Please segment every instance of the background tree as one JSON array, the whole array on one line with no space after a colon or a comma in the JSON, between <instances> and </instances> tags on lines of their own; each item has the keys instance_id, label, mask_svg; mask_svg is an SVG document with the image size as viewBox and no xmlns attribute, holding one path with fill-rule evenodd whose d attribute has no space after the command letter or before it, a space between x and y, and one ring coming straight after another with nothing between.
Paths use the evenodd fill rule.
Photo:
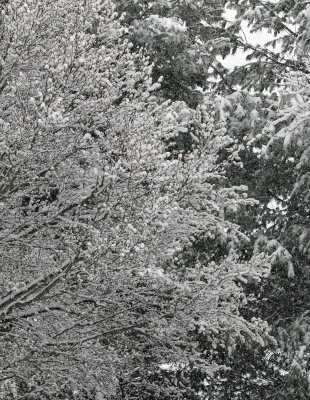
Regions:
<instances>
[{"instance_id":1,"label":"background tree","mask_svg":"<svg viewBox=\"0 0 310 400\"><path fill-rule=\"evenodd\" d=\"M136 48L147 46L147 54L154 63L152 75L155 81L162 75L163 80L160 92L163 97L174 100L185 101L189 107L194 108L203 100L203 91L208 91L215 86L216 81L220 78L224 83L227 70L222 64L217 56L223 57L236 49L233 39L239 30L237 25L228 23L225 18L225 1L221 0L210 1L206 0L189 1L183 0L177 2L170 0L166 1L158 0L152 2L125 0L116 0L117 11L126 13L123 22L128 29L128 36Z\"/></svg>"},{"instance_id":2,"label":"background tree","mask_svg":"<svg viewBox=\"0 0 310 400\"><path fill-rule=\"evenodd\" d=\"M240 46L249 52L249 64L234 69L230 76L231 82L239 83L243 99L253 99L241 102L236 100L234 94L228 96L228 107L235 112L229 118L231 127L228 131L243 144L243 150L239 153L243 166L233 166L228 173L230 184L238 184L240 178L248 185L250 194L260 200L260 207L255 210L249 210L236 220L242 226L253 232L253 245L277 252L277 256L273 261L272 274L259 290L262 301L256 304L254 313L266 318L273 327L280 346L278 350L273 350L274 367L279 370L283 366L282 375L275 380L273 374L268 375L271 385L264 398L296 398L296 392L300 398L308 398L307 365L307 353L304 343L307 327L309 276L307 248L308 217L309 213L307 195L309 162L307 157L309 145L307 138L307 105L308 87L307 80L309 65L307 53L309 25L309 1L301 1L296 3L288 1L270 2L231 1L229 5L237 11L237 21L246 20L254 32L264 28L271 30L277 38L268 45L262 46L253 46L240 38Z\"/></svg>"}]
</instances>

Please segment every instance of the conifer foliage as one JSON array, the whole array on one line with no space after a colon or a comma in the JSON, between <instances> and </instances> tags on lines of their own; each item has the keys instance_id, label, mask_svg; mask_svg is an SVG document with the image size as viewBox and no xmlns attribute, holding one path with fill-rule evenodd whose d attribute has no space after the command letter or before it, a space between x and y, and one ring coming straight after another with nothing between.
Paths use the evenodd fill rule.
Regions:
<instances>
[{"instance_id":1,"label":"conifer foliage","mask_svg":"<svg viewBox=\"0 0 310 400\"><path fill-rule=\"evenodd\" d=\"M225 18L225 0L196 0L192 1L184 0L175 1L171 0L140 1L130 0L116 0L117 10L126 13L123 22L128 29L127 34L137 49L143 45L154 64L153 75L155 79L159 76L163 76L161 95L165 98L184 101L191 107L196 107L203 100L203 91L208 91L215 86L219 78L225 85L230 85L224 80L227 70L220 61L219 56L223 57L229 54L232 49L236 50L235 34L240 30L238 25L228 23Z\"/></svg>"}]
</instances>

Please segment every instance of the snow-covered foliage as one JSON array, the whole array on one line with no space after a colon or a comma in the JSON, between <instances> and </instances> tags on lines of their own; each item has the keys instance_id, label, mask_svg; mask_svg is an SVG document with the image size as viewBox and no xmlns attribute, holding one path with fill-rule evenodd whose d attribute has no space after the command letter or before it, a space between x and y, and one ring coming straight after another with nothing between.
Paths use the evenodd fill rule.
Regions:
<instances>
[{"instance_id":1,"label":"snow-covered foliage","mask_svg":"<svg viewBox=\"0 0 310 400\"><path fill-rule=\"evenodd\" d=\"M247 302L241 283L250 277L258 280L268 272L268 263L260 256L246 263L240 262L234 252L220 264L197 263L191 268L181 267L180 251L191 244L195 236L216 234L242 236L237 226L225 220L225 211L251 202L246 199L243 187L226 188L214 183L222 177L222 167L217 161L217 153L229 140L222 125L217 127L205 106L196 112L197 127L192 152L168 152L166 147L185 127L174 119L174 108L167 103L159 105L152 94L156 88L150 80L151 66L140 54L132 54L130 43L122 39L122 30L113 5L107 0L56 0L50 1L10 0L1 8L0 143L0 361L0 399L53 399L66 395L75 398L110 398L118 393L121 384L135 374L157 371L161 365L196 365L210 373L216 366L212 364L212 354L201 355L195 338L197 332L209 339L214 352L217 346L233 348L235 341L249 337L263 345L267 326L259 320L245 321L238 309Z\"/></svg>"},{"instance_id":2,"label":"snow-covered foliage","mask_svg":"<svg viewBox=\"0 0 310 400\"><path fill-rule=\"evenodd\" d=\"M246 140L252 135L251 141L256 147L257 157L240 154L246 175L252 175L251 180L247 181L251 195L260 200L261 206L254 211L255 229L252 225L253 238L257 240L255 248L273 253L272 262L272 272L268 280L261 288L262 292L261 314L270 321L274 328L275 337L279 340L279 353L283 359L282 364L286 363L283 388L276 394L280 398L295 398L293 379L298 381L307 377L309 350L304 344L309 324L308 319L310 237L309 212L310 187L309 94L309 66L309 0L295 2L290 0L273 1L249 0L230 0L229 5L237 12L236 20L240 22L246 20L251 31L263 33L266 28L275 35L275 40L264 46L254 46L244 41L244 48L250 52L248 59L250 63L244 67L236 68L233 74L235 81L244 88L251 88L251 95L260 96L263 101L261 111L253 128L248 123ZM249 113L244 111L245 107L239 108L236 128L243 128L241 121L245 124L249 118ZM309 378L308 383L299 390L298 397L303 398L309 397ZM237 173L238 180L242 177L241 173Z\"/></svg>"},{"instance_id":3,"label":"snow-covered foliage","mask_svg":"<svg viewBox=\"0 0 310 400\"><path fill-rule=\"evenodd\" d=\"M290 268L298 270L299 286L293 288L297 301L295 300L297 315L288 325L279 327L280 343L291 361L291 373L297 373L306 378L309 384L305 390L309 391L310 380L307 367L309 355L309 348L305 345L309 329L308 306L308 291L310 248L310 226L309 221L310 209L309 205L310 197L310 118L309 113L310 97L309 74L302 71L293 71L284 76L285 85L280 94L277 106L277 117L274 121L267 124L270 139L263 155L270 160L274 160L280 157L285 160L287 175L285 189L287 194L283 198L286 207L285 212L285 218L281 232L281 242L290 253L285 262ZM300 59L309 70L309 60L307 55ZM299 50L304 45L300 41ZM305 36L305 32L301 37Z\"/></svg>"},{"instance_id":4,"label":"snow-covered foliage","mask_svg":"<svg viewBox=\"0 0 310 400\"><path fill-rule=\"evenodd\" d=\"M217 55L226 56L232 48L236 49L236 43L231 39L238 28L225 21L225 0L181 0L177 1L171 0L138 1L134 0L114 0L118 10L126 13L123 22L127 29L127 33L136 47L146 46L146 51L154 63L153 75L156 79L160 76L164 76L160 94L165 98L184 101L191 107L195 109L202 100L202 91L210 92L210 88L215 86L217 82L225 76L227 70L217 59Z\"/></svg>"},{"instance_id":5,"label":"snow-covered foliage","mask_svg":"<svg viewBox=\"0 0 310 400\"><path fill-rule=\"evenodd\" d=\"M270 125L270 130L273 134L266 149L267 156L271 157L276 148L280 146L283 153L284 153L288 163L292 166L294 182L289 193L287 202L289 209L297 209L298 211L293 218L295 221L291 225L291 229L296 239L296 244L301 254L305 255L307 259L310 259L310 227L307 219L310 209L308 205L310 201L310 177L309 173L310 159L310 118L309 113L310 97L309 75L300 71L293 72L286 76L286 84L285 88L281 93L281 100L278 111L278 118ZM309 60L306 58L303 59L305 65L310 66Z\"/></svg>"}]
</instances>

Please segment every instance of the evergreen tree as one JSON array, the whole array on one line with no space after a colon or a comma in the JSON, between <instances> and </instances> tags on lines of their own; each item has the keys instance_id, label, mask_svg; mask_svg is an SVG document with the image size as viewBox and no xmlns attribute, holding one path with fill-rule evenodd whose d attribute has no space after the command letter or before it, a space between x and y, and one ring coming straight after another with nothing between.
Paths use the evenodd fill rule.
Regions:
<instances>
[{"instance_id":1,"label":"evergreen tree","mask_svg":"<svg viewBox=\"0 0 310 400\"><path fill-rule=\"evenodd\" d=\"M222 64L217 56L223 57L236 49L236 44L233 39L238 31L238 26L225 20L224 0L199 0L189 1L157 0L150 2L146 1L116 0L117 10L125 13L124 23L128 28L128 34L136 49L146 45L146 52L154 64L152 79L156 80L162 76L163 80L160 94L167 99L184 101L189 107L194 108L202 101L204 92L209 91L216 86L216 82L219 78L229 86L225 79L227 70Z\"/></svg>"},{"instance_id":2,"label":"evergreen tree","mask_svg":"<svg viewBox=\"0 0 310 400\"><path fill-rule=\"evenodd\" d=\"M308 179L309 164L308 105L309 88L308 81L309 62L307 54L309 27L309 1L292 2L288 1L271 2L253 1L232 1L228 3L237 11L237 21L245 18L254 32L266 27L279 37L269 44L277 46L273 49L267 46L253 46L243 41L240 35L240 46L250 52L249 63L245 66L236 68L231 74L231 81L240 84L242 97L252 99L245 101L240 106L240 101L230 102L234 94L228 96L228 108L239 112L230 115L230 126L229 131L243 145L243 150L239 153L243 167L234 166L230 168L229 181L233 184L238 184L241 180L248 185L250 194L260 200L260 208L245 211L237 220L243 227L248 227L248 233L252 232L252 246L275 252L271 275L260 288L252 288L260 293L262 301L255 305L254 313L266 318L273 327L275 336L280 344L279 349L273 349L273 365L275 370L282 368L282 376L268 375L274 380L263 398L289 399L298 398L308 398L309 387L308 376L308 354L306 345L308 328L309 266L309 242L307 238L309 230ZM257 113L251 122L251 107ZM258 369L260 362L258 358L256 364ZM254 108L251 103L257 102Z\"/></svg>"}]
</instances>

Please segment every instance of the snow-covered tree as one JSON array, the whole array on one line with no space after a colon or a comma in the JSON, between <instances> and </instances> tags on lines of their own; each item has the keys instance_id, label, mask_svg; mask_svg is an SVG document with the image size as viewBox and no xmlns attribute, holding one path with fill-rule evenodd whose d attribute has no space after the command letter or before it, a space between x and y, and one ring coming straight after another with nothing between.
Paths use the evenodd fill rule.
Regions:
<instances>
[{"instance_id":1,"label":"snow-covered tree","mask_svg":"<svg viewBox=\"0 0 310 400\"><path fill-rule=\"evenodd\" d=\"M239 26L229 23L225 18L225 0L182 0L178 1L166 0L145 1L125 0L116 0L117 10L126 13L123 23L128 29L127 34L136 47L147 46L146 52L154 63L153 76L156 80L160 76L164 76L160 93L165 98L184 101L191 107L195 107L203 100L203 92L215 86L219 79L228 90L229 85L225 78L227 70L220 61L219 56L223 57L237 48L234 42L235 33L239 32Z\"/></svg>"},{"instance_id":2,"label":"snow-covered tree","mask_svg":"<svg viewBox=\"0 0 310 400\"><path fill-rule=\"evenodd\" d=\"M229 79L231 83L240 84L245 88L263 91L264 90L273 90L282 82L284 72L293 71L307 72L307 66L302 59L296 56L300 50L304 51L300 45L302 42L308 47L307 23L306 12L309 2L308 0L301 0L297 2L293 0L267 1L265 0L228 0L225 5L234 10L236 15L234 24L240 28L242 22L246 21L251 32L257 33L267 31L275 36L270 42L263 45L258 43L254 45L244 37L244 33L240 31L238 36L233 37L237 47L247 52L247 58L249 62L244 66L235 68Z\"/></svg>"},{"instance_id":3,"label":"snow-covered tree","mask_svg":"<svg viewBox=\"0 0 310 400\"><path fill-rule=\"evenodd\" d=\"M242 207L237 214L230 214L231 219L241 225L253 241L245 243L241 249L244 259L250 258L254 248L273 253L271 277L260 287L247 287L248 291L256 290L263 300L253 304L252 313L268 319L275 332L280 328L281 348L262 353L258 350L255 355L251 346L239 347L239 353L235 360L229 360L233 370L227 374L229 384L218 381L225 399L231 397L242 391L253 396L265 385L272 392L272 396L294 395L294 385L301 375L295 374L292 383L282 371L289 371L299 356L291 356L295 352L305 355L301 363L305 366L307 350L300 352L298 341L292 345L292 350L282 351L300 335L296 328L308 309L309 285L308 255L309 251L308 158L309 148L308 119L309 31L309 0L290 0L272 1L262 0L196 1L180 1L158 0L150 2L125 0L116 0L117 8L127 13L123 23L129 28L127 33L137 47L147 45L147 53L155 63L152 77L163 75L164 79L160 93L166 98L185 100L189 106L194 107L203 100L203 90L210 89L210 76L219 79L212 84L223 97L223 109L227 116L227 132L235 142L222 149L221 156L224 160L230 147L239 147L238 158L226 166L227 182L231 185L247 184L251 196L259 200L259 207ZM205 259L214 257L221 258L227 251L227 243L223 243L217 240L195 240L194 253L204 254ZM238 48L246 51L248 58L246 65L234 68L229 73L219 61L218 55L224 56ZM257 33L264 29L275 35L273 40L267 45L254 45L244 37L241 27L246 21L250 30ZM236 12L233 23L225 21L224 6L231 8ZM180 137L178 145L186 147L189 141L187 135ZM220 398L217 391L215 398ZM245 366L244 359L249 361Z\"/></svg>"},{"instance_id":4,"label":"snow-covered tree","mask_svg":"<svg viewBox=\"0 0 310 400\"><path fill-rule=\"evenodd\" d=\"M230 76L230 82L241 85L240 93L247 93L240 104L241 96L236 93L226 96L230 110L228 131L242 143L243 149L239 154L243 167L235 166L227 173L229 182L236 185L241 181L248 185L250 195L260 200L260 206L247 214L243 212L237 220L241 226L246 226L252 232L253 244L267 251L273 251L272 273L262 286L256 288L262 301L256 303L253 312L268 320L272 326L280 345L278 349L271 349L274 370L283 370L278 378L260 362L263 357L257 356L256 361L251 359L248 372L252 364L256 365L256 373L262 366L263 379L272 398L291 398L295 396L296 381L303 381L299 388L298 397L308 398L307 367L308 350L304 345L308 330L309 262L308 218L309 214L308 197L309 181L308 174L309 168L308 109L309 86L308 82L309 72L308 48L309 44L309 1L262 1L234 0L227 3L237 11L236 23L246 20L251 31L258 32L262 29L267 29L276 36L270 44L254 46L244 41L240 35L238 46L248 51L248 64L234 69ZM256 98L260 101L253 107L250 102ZM257 112L255 118L251 118L253 108ZM247 394L250 389L243 389ZM245 254L249 254L248 246ZM253 395L256 391L254 384Z\"/></svg>"},{"instance_id":5,"label":"snow-covered tree","mask_svg":"<svg viewBox=\"0 0 310 400\"><path fill-rule=\"evenodd\" d=\"M287 351L292 362L291 367L292 371L299 373L308 378L308 385L310 384L308 367L309 350L306 345L309 328L308 308L309 280L309 270L310 248L309 244L310 226L309 220L310 178L309 174L310 158L310 151L309 128L310 118L309 111L310 97L309 74L302 71L294 71L283 76L285 85L280 93L280 98L277 111L277 119L267 125L270 140L265 150L265 158L275 161L280 158L284 160L286 176L282 180L282 184L286 183L284 191L279 200L280 206L284 206L283 219L275 222L275 228L279 239L289 255L284 262L291 265L291 277L295 277L288 292L291 296L285 300L285 304L290 304L286 312L286 324L279 322L279 334L283 348ZM299 58L308 70L310 65L308 55ZM296 47L300 50L303 43L297 42ZM308 31L310 14L303 16L308 19ZM309 386L304 390L309 391Z\"/></svg>"},{"instance_id":6,"label":"snow-covered tree","mask_svg":"<svg viewBox=\"0 0 310 400\"><path fill-rule=\"evenodd\" d=\"M237 225L226 221L225 212L253 202L246 198L244 187L226 187L215 183L223 180L223 166L216 161L219 150L229 142L223 124L214 124L214 114L202 105L195 117L197 128L192 134L193 144L191 153L166 149L186 126L176 121L174 107L167 102L159 105L153 94L160 84L151 82L151 68L146 58L131 52L131 44L123 39L123 32L114 7L109 0L10 0L1 6L0 145L0 360L0 399L52 399L69 397L79 399L121 398L128 383L144 390L153 385L158 398L186 398L186 394L162 383L153 384L148 378L166 368L176 371L199 368L210 374L217 368L213 358L219 348L232 352L236 342L248 338L264 345L267 327L260 319L245 320L238 310L248 302L241 283L250 277L258 280L268 272L268 264L261 255L247 262L240 262L232 247L229 255L219 263L205 262L198 257L192 267L184 266L181 249L190 247L197 236L243 237ZM203 356L200 351L197 333L210 343L210 349Z\"/></svg>"}]
</instances>

